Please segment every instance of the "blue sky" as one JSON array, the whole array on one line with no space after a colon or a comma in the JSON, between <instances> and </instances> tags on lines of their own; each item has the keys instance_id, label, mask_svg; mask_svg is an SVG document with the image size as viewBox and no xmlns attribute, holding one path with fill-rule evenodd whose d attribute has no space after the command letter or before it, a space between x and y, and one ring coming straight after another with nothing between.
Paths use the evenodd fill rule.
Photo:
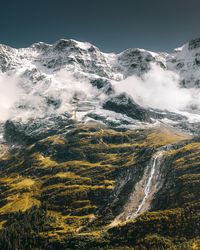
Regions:
<instances>
[{"instance_id":1,"label":"blue sky","mask_svg":"<svg viewBox=\"0 0 200 250\"><path fill-rule=\"evenodd\" d=\"M6 44L15 47L25 47L35 42L41 41L52 43L61 38L74 39L81 41L89 41L105 52L119 52L127 48L134 47L144 48L154 51L165 51L170 52L172 49L181 45L189 40L200 36L200 0L6 0L2 0L0 6L1 10L0 21L0 43Z\"/></svg>"}]
</instances>

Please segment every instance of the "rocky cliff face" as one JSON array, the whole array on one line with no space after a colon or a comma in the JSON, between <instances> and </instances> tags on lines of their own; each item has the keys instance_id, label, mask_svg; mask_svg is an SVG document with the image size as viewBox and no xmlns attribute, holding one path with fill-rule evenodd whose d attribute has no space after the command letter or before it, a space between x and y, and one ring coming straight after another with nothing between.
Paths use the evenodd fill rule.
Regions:
<instances>
[{"instance_id":1,"label":"rocky cliff face","mask_svg":"<svg viewBox=\"0 0 200 250\"><path fill-rule=\"evenodd\" d=\"M175 50L174 51L171 55L167 56L167 62L168 68L177 72L180 74L182 81L182 85L185 87L194 87L199 88L199 83L200 85L199 79L200 75L199 71L200 63L200 38L192 40L190 42Z\"/></svg>"}]
</instances>

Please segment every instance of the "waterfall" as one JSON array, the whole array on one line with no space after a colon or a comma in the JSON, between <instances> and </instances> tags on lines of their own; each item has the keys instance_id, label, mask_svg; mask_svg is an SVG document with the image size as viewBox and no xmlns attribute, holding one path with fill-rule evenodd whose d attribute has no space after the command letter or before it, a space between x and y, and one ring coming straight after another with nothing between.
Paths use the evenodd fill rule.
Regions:
<instances>
[{"instance_id":1,"label":"waterfall","mask_svg":"<svg viewBox=\"0 0 200 250\"><path fill-rule=\"evenodd\" d=\"M141 214L142 213L149 210L151 206L151 203L154 197L154 194L159 190L162 185L162 177L160 171L163 155L167 148L162 147L162 148L153 155L148 164L141 179L138 181L134 187L134 189L130 196L128 201L125 205L123 209L123 212L116 217L114 221L109 226L113 226L121 222L125 221L129 219L135 218Z\"/></svg>"},{"instance_id":2,"label":"waterfall","mask_svg":"<svg viewBox=\"0 0 200 250\"><path fill-rule=\"evenodd\" d=\"M3 136L3 125L4 124L0 123L0 158L4 153L5 148L4 144L5 142Z\"/></svg>"},{"instance_id":3,"label":"waterfall","mask_svg":"<svg viewBox=\"0 0 200 250\"><path fill-rule=\"evenodd\" d=\"M138 207L136 211L130 218L135 218L140 212L144 206L146 201L147 200L152 188L153 180L154 176L155 178L156 171L156 167L157 163L159 166L159 158L161 158L163 154L164 151L160 151L153 155L151 162L148 167L147 171L148 173L150 169L150 173L148 177L146 185L144 191L144 196Z\"/></svg>"}]
</instances>

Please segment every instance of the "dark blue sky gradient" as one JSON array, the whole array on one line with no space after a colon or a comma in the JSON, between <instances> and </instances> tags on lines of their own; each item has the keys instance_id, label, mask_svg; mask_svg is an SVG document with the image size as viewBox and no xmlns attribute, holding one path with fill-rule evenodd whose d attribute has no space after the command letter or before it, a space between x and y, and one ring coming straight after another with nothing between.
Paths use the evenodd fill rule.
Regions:
<instances>
[{"instance_id":1,"label":"dark blue sky gradient","mask_svg":"<svg viewBox=\"0 0 200 250\"><path fill-rule=\"evenodd\" d=\"M127 48L134 47L144 48L154 51L171 51L172 49L181 45L189 40L200 36L200 0L1 0L0 7L0 42L15 47L25 47L35 42L41 41L52 43L61 38L70 38L82 41L89 41L105 52L119 52Z\"/></svg>"}]
</instances>

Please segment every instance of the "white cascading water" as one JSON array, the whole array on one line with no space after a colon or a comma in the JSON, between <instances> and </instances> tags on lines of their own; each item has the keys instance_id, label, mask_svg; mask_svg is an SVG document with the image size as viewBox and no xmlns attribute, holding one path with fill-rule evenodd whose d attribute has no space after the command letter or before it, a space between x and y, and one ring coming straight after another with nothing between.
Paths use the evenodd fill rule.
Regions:
<instances>
[{"instance_id":1,"label":"white cascading water","mask_svg":"<svg viewBox=\"0 0 200 250\"><path fill-rule=\"evenodd\" d=\"M144 196L135 213L131 216L130 217L130 218L134 218L137 217L141 210L143 208L148 197L150 192L151 192L152 182L154 176L156 171L156 165L158 161L158 159L162 156L163 152L164 151L160 151L156 153L153 157L152 164L151 163L148 167L148 173L150 168L150 173L148 178L147 181L144 191Z\"/></svg>"},{"instance_id":2,"label":"white cascading water","mask_svg":"<svg viewBox=\"0 0 200 250\"><path fill-rule=\"evenodd\" d=\"M116 225L121 222L138 217L138 216L144 212L149 210L151 206L151 203L154 197L154 195L159 189L162 186L160 169L162 161L161 160L166 149L162 148L161 147L159 152L158 150L152 157L143 175L142 179L135 184L134 190L132 194L130 195L129 200L125 205L123 209L123 212L116 217L114 221L110 224L111 227Z\"/></svg>"}]
</instances>

